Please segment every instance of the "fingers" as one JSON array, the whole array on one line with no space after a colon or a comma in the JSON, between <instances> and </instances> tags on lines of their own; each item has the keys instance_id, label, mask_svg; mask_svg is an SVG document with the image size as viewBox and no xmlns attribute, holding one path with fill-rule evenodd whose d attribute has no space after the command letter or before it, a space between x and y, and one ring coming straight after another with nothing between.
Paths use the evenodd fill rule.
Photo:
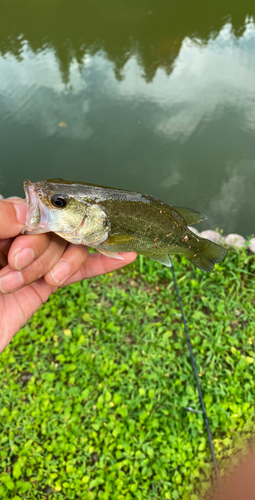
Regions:
<instances>
[{"instance_id":1,"label":"fingers","mask_svg":"<svg viewBox=\"0 0 255 500\"><path fill-rule=\"evenodd\" d=\"M61 286L66 280L70 278L79 271L86 261L88 257L88 248L83 245L77 245L69 244L58 263L43 277L46 283L52 286Z\"/></svg>"},{"instance_id":2,"label":"fingers","mask_svg":"<svg viewBox=\"0 0 255 500\"><path fill-rule=\"evenodd\" d=\"M88 254L88 257L85 263L81 269L69 279L66 281L61 283L61 286L65 286L87 278L91 278L94 277L111 272L127 265L135 260L138 254L134 252L129 252L120 254L123 258L123 260L116 259L107 257L100 253L92 254Z\"/></svg>"},{"instance_id":3,"label":"fingers","mask_svg":"<svg viewBox=\"0 0 255 500\"><path fill-rule=\"evenodd\" d=\"M0 321L0 352L6 347L13 337L25 324L28 320L35 312L49 297L53 293L57 290L57 287L52 287L46 284L43 278L41 278L34 283L4 297L4 301L3 302L4 306L1 310Z\"/></svg>"},{"instance_id":4,"label":"fingers","mask_svg":"<svg viewBox=\"0 0 255 500\"><path fill-rule=\"evenodd\" d=\"M20 233L25 224L26 218L26 204L24 200L15 200L11 201L7 200L0 200L0 219L1 223L0 230L0 239L5 239L13 237Z\"/></svg>"},{"instance_id":5,"label":"fingers","mask_svg":"<svg viewBox=\"0 0 255 500\"><path fill-rule=\"evenodd\" d=\"M113 271L126 265L135 260L137 254L133 252L121 254L124 260L118 260L107 257L101 254L88 254L88 249L83 245L75 245L69 244L64 240L53 233L36 235L24 236L17 237L11 247L8 258L10 263L0 271L0 291L3 293L11 293L38 280L43 276L46 283L52 287L65 286L83 279L101 275ZM28 237L31 243L28 249L27 245ZM29 258L34 259L29 265Z\"/></svg>"},{"instance_id":6,"label":"fingers","mask_svg":"<svg viewBox=\"0 0 255 500\"><path fill-rule=\"evenodd\" d=\"M13 240L13 237L20 233L21 230L24 226L26 218L26 205L25 200L21 199L9 199L7 200L1 200L0 203L0 269L7 265L7 256Z\"/></svg>"},{"instance_id":7,"label":"fingers","mask_svg":"<svg viewBox=\"0 0 255 500\"><path fill-rule=\"evenodd\" d=\"M0 240L0 269L4 267L8 264L7 256L13 240L14 239L10 238L8 239Z\"/></svg>"},{"instance_id":8,"label":"fingers","mask_svg":"<svg viewBox=\"0 0 255 500\"><path fill-rule=\"evenodd\" d=\"M46 234L30 235L23 235L16 237L10 248L8 255L8 262L12 269L15 270L21 271L41 256L46 250L49 246L51 241L51 233L44 233Z\"/></svg>"},{"instance_id":9,"label":"fingers","mask_svg":"<svg viewBox=\"0 0 255 500\"><path fill-rule=\"evenodd\" d=\"M50 271L50 270L58 261L61 257L68 243L64 240L51 232L50 239L50 243L42 255L38 258L30 265L21 271L13 271L10 265L6 266L0 273L0 291L3 293L10 293L39 279Z\"/></svg>"},{"instance_id":10,"label":"fingers","mask_svg":"<svg viewBox=\"0 0 255 500\"><path fill-rule=\"evenodd\" d=\"M2 252L0 250L0 269L6 266L7 264L7 260L6 255Z\"/></svg>"}]
</instances>

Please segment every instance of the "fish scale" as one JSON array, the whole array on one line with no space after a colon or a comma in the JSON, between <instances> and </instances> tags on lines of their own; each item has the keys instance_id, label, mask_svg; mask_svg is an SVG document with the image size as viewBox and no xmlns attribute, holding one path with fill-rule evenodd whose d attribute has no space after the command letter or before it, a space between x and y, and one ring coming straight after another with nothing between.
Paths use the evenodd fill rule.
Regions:
<instances>
[{"instance_id":1,"label":"fish scale","mask_svg":"<svg viewBox=\"0 0 255 500\"><path fill-rule=\"evenodd\" d=\"M22 233L29 234L35 234L52 231L69 241L73 243L91 246L109 257L120 258L119 252L126 252L135 251L147 257L162 263L167 266L171 266L168 254L181 254L188 258L194 265L204 271L213 271L214 264L222 261L226 253L224 248L206 239L197 236L188 226L202 221L207 217L196 210L183 207L171 206L151 196L131 191L86 183L69 181L58 178L33 183L27 180L23 183L28 207L26 225Z\"/></svg>"}]
</instances>

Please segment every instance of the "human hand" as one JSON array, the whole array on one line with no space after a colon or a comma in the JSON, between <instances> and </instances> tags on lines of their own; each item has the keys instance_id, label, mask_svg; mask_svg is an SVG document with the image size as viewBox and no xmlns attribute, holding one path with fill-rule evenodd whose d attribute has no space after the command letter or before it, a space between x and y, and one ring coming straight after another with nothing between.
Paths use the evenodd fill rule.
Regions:
<instances>
[{"instance_id":1,"label":"human hand","mask_svg":"<svg viewBox=\"0 0 255 500\"><path fill-rule=\"evenodd\" d=\"M74 283L83 279L97 276L108 273L126 265L136 259L136 253L122 253L123 260L112 259L101 254L89 254L87 246L70 244L58 236L52 233L33 235L19 235L26 222L26 205L25 200L9 199L0 201L0 352L6 347L13 337L35 312L58 288Z\"/></svg>"}]
</instances>

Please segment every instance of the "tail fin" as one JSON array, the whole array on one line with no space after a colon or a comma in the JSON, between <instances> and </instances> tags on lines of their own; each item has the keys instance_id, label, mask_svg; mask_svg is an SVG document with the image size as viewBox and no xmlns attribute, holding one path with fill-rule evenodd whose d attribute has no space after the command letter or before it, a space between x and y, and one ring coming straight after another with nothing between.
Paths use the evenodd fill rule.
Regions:
<instances>
[{"instance_id":1,"label":"tail fin","mask_svg":"<svg viewBox=\"0 0 255 500\"><path fill-rule=\"evenodd\" d=\"M226 249L221 246L214 243L209 240L203 238L199 238L199 244L197 249L191 258L190 255L184 255L197 267L201 270L209 272L213 270L215 264L221 262L224 258L226 254Z\"/></svg>"}]
</instances>

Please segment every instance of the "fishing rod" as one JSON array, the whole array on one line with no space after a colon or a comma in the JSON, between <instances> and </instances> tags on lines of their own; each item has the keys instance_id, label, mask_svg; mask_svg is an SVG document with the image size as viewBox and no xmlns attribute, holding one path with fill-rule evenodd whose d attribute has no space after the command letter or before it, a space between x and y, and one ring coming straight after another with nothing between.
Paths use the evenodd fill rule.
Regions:
<instances>
[{"instance_id":1,"label":"fishing rod","mask_svg":"<svg viewBox=\"0 0 255 500\"><path fill-rule=\"evenodd\" d=\"M178 286L176 279L174 268L170 255L168 255L172 274L173 279L176 293L184 327L187 342L190 354L193 371L195 376L197 388L198 389L199 397L202 409L202 412L193 409L188 406L186 409L195 413L202 413L204 420L208 436L211 453L213 460L215 473L217 481L218 486L219 490L221 486L219 471L215 454L214 447L211 435L210 428L203 396L199 379L197 370L193 351L190 339L187 325L183 309Z\"/></svg>"}]
</instances>

